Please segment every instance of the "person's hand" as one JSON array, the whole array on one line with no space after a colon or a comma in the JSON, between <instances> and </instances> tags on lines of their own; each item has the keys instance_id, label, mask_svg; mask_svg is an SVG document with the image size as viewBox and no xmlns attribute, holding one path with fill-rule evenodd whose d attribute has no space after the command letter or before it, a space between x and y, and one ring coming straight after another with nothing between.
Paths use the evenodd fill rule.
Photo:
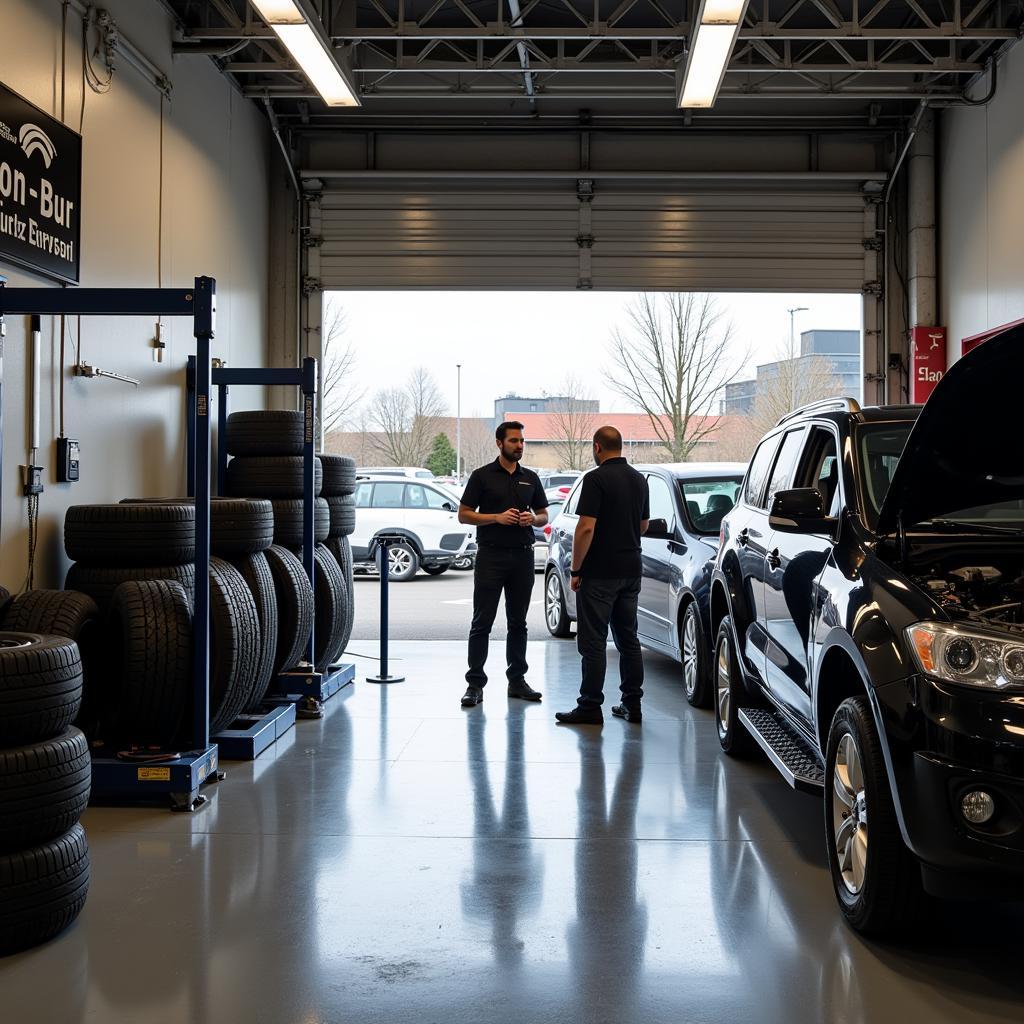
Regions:
<instances>
[{"instance_id":1,"label":"person's hand","mask_svg":"<svg viewBox=\"0 0 1024 1024\"><path fill-rule=\"evenodd\" d=\"M495 522L500 525L512 526L519 525L520 511L514 508L509 508L504 512L497 514Z\"/></svg>"},{"instance_id":2,"label":"person's hand","mask_svg":"<svg viewBox=\"0 0 1024 1024\"><path fill-rule=\"evenodd\" d=\"M578 592L582 581L582 577L578 576L573 576L570 580L570 587L573 592Z\"/></svg>"},{"instance_id":3,"label":"person's hand","mask_svg":"<svg viewBox=\"0 0 1024 1024\"><path fill-rule=\"evenodd\" d=\"M518 525L526 527L532 526L536 518L535 514L529 510L520 512Z\"/></svg>"}]
</instances>

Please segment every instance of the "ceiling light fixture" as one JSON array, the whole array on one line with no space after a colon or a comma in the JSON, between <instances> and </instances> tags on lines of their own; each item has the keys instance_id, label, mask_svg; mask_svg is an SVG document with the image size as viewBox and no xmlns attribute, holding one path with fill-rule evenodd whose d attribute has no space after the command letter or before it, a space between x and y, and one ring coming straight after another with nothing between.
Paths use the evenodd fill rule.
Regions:
<instances>
[{"instance_id":1,"label":"ceiling light fixture","mask_svg":"<svg viewBox=\"0 0 1024 1024\"><path fill-rule=\"evenodd\" d=\"M334 107L353 107L361 105L354 85L339 61L316 13L308 8L304 0L251 0L253 6L263 19L272 29L327 105Z\"/></svg>"},{"instance_id":2,"label":"ceiling light fixture","mask_svg":"<svg viewBox=\"0 0 1024 1024\"><path fill-rule=\"evenodd\" d=\"M713 106L723 79L746 9L748 0L703 0L699 7L692 32L686 61L681 68L678 106L685 108L709 108Z\"/></svg>"}]
</instances>

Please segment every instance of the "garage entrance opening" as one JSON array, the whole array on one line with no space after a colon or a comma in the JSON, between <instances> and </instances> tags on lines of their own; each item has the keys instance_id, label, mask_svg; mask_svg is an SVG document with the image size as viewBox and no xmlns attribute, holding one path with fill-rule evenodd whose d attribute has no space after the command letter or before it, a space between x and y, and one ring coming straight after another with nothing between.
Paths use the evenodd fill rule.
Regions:
<instances>
[{"instance_id":1,"label":"garage entrance opening","mask_svg":"<svg viewBox=\"0 0 1024 1024\"><path fill-rule=\"evenodd\" d=\"M626 457L635 465L724 462L744 464L758 439L787 411L811 401L839 395L861 399L863 370L862 295L849 293L375 291L332 291L323 298L323 427L325 451L354 457L365 479L357 493L356 532L352 538L360 584L355 640L377 636L377 571L368 560L373 536L383 530L405 529L413 539L392 572L392 629L396 639L465 639L472 606L472 530L458 524L455 512L467 474L495 457L494 427L508 419L524 422L527 441L525 464L542 475L554 515L546 530L538 529L535 555L538 579L529 619L532 639L548 638L542 582L554 520L577 477L591 466L590 438L598 425L611 422L623 433ZM455 535L468 546L453 547Z\"/></svg>"}]
</instances>

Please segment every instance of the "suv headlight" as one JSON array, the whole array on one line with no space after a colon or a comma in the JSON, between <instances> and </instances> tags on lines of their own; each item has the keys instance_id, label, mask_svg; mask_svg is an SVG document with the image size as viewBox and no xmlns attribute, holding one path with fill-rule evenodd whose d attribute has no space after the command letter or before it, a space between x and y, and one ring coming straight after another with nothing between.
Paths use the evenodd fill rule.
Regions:
<instances>
[{"instance_id":1,"label":"suv headlight","mask_svg":"<svg viewBox=\"0 0 1024 1024\"><path fill-rule=\"evenodd\" d=\"M906 634L916 661L922 672L940 679L958 684L999 690L1011 687L1024 687L1024 642L999 639L984 634L971 632L950 624L922 622L906 628Z\"/></svg>"}]
</instances>

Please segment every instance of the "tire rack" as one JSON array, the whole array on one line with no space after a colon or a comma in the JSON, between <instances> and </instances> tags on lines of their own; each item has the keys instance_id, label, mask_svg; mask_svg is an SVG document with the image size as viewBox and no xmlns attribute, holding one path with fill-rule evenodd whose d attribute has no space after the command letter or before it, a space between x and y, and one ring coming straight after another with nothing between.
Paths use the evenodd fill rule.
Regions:
<instances>
[{"instance_id":1,"label":"tire rack","mask_svg":"<svg viewBox=\"0 0 1024 1024\"><path fill-rule=\"evenodd\" d=\"M166 793L174 810L190 811L206 800L199 792L200 786L224 777L218 770L218 747L209 740L209 663L210 445L209 405L211 381L210 345L214 336L216 284L212 277L196 277L193 289L0 288L0 323L5 315L189 316L193 319L197 354L191 357L193 396L187 424L198 484L195 496L195 558L192 749L171 760L153 759L150 763L120 760L103 752L92 758L92 799L135 801Z\"/></svg>"},{"instance_id":2,"label":"tire rack","mask_svg":"<svg viewBox=\"0 0 1024 1024\"><path fill-rule=\"evenodd\" d=\"M262 715L242 715L239 720L248 723L246 728L226 730L215 737L225 757L236 760L253 760L294 724L298 703L318 717L321 704L354 679L355 667L349 664L330 666L323 674L315 668L315 456L317 365L315 358L306 357L301 368L231 368L215 365L211 376L218 395L217 493L223 494L226 484L227 460L226 435L230 386L296 386L303 394L304 431L303 470L303 565L313 591L314 613L306 654L306 667L278 674L275 695L270 698L275 706ZM190 497L195 493L198 467L194 437L189 434L187 480ZM189 356L188 368L189 422L193 421L192 411L197 395L194 357Z\"/></svg>"}]
</instances>

